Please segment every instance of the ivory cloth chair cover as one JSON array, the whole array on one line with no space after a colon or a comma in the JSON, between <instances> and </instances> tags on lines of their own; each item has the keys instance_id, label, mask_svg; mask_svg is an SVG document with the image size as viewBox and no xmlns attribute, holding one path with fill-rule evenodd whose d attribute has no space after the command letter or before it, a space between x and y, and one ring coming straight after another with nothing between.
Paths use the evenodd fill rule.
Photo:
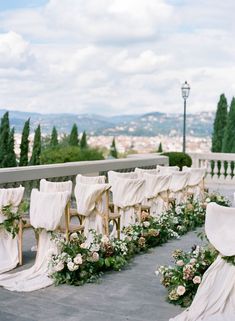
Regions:
<instances>
[{"instance_id":1,"label":"ivory cloth chair cover","mask_svg":"<svg viewBox=\"0 0 235 321\"><path fill-rule=\"evenodd\" d=\"M142 176L146 173L154 175L157 175L158 173L156 169L149 169L135 168L135 171L140 179L144 177Z\"/></svg>"},{"instance_id":2,"label":"ivory cloth chair cover","mask_svg":"<svg viewBox=\"0 0 235 321\"><path fill-rule=\"evenodd\" d=\"M184 166L183 169L184 172L189 172L190 175L188 180L187 187L188 192L193 194L193 198L196 199L202 199L204 194L204 179L206 175L206 168L191 168Z\"/></svg>"},{"instance_id":3,"label":"ivory cloth chair cover","mask_svg":"<svg viewBox=\"0 0 235 321\"><path fill-rule=\"evenodd\" d=\"M4 229L5 228L0 228L0 274L4 272L8 271L14 268L18 264L19 260L18 238L17 236L13 239L11 234ZM1 213L1 208L7 205L12 204L14 210L16 211L22 200L24 192L24 187L17 188L0 189L0 224L7 218Z\"/></svg>"},{"instance_id":4,"label":"ivory cloth chair cover","mask_svg":"<svg viewBox=\"0 0 235 321\"><path fill-rule=\"evenodd\" d=\"M147 203L150 207L150 214L153 216L158 216L167 208L167 204L165 200L164 199L164 195L162 194L166 194L169 188L169 185L171 180L171 176L169 175L160 175L150 174L146 172L145 174L144 172L143 178L145 181L145 185L144 194L147 201Z\"/></svg>"},{"instance_id":5,"label":"ivory cloth chair cover","mask_svg":"<svg viewBox=\"0 0 235 321\"><path fill-rule=\"evenodd\" d=\"M178 171L181 169L177 166L167 166L157 165L156 169L158 173L163 175L166 174L172 174L170 173Z\"/></svg>"},{"instance_id":6,"label":"ivory cloth chair cover","mask_svg":"<svg viewBox=\"0 0 235 321\"><path fill-rule=\"evenodd\" d=\"M125 227L132 225L137 221L138 217L136 211L136 206L140 206L144 199L144 195L145 181L140 179L130 179L117 177L113 183L111 190L113 194L113 202L116 207L120 209L121 219L121 231Z\"/></svg>"},{"instance_id":7,"label":"ivory cloth chair cover","mask_svg":"<svg viewBox=\"0 0 235 321\"><path fill-rule=\"evenodd\" d=\"M216 203L211 203L207 206L205 227L207 236L212 245L221 253L216 260L208 269L204 275L195 297L190 307L185 311L169 321L235 321L235 266L223 260L221 256L231 256L235 255L235 208L229 208L217 205Z\"/></svg>"},{"instance_id":8,"label":"ivory cloth chair cover","mask_svg":"<svg viewBox=\"0 0 235 321\"><path fill-rule=\"evenodd\" d=\"M75 196L77 204L77 210L78 214L85 216L84 225L84 234L87 238L88 244L92 240L92 236L89 232L90 229L94 229L98 233L104 234L103 225L103 215L108 215L108 213L104 213L103 206L103 202L102 197L105 192L110 189L111 186L108 184L84 184L80 183L75 185Z\"/></svg>"},{"instance_id":9,"label":"ivory cloth chair cover","mask_svg":"<svg viewBox=\"0 0 235 321\"><path fill-rule=\"evenodd\" d=\"M105 184L106 177L104 176L86 176L79 174L76 177L76 183L91 184Z\"/></svg>"},{"instance_id":10,"label":"ivory cloth chair cover","mask_svg":"<svg viewBox=\"0 0 235 321\"><path fill-rule=\"evenodd\" d=\"M135 172L127 172L125 173L112 171L108 171L108 180L111 185L113 184L113 183L116 179L117 178L134 179L138 179L138 174Z\"/></svg>"},{"instance_id":11,"label":"ivory cloth chair cover","mask_svg":"<svg viewBox=\"0 0 235 321\"><path fill-rule=\"evenodd\" d=\"M44 179L41 179L40 182L40 192L68 192L71 196L72 192L72 181L58 182L51 182Z\"/></svg>"},{"instance_id":12,"label":"ivory cloth chair cover","mask_svg":"<svg viewBox=\"0 0 235 321\"><path fill-rule=\"evenodd\" d=\"M0 286L12 291L29 292L46 287L52 284L53 280L48 277L48 271L49 255L53 250L56 254L56 244L51 239L51 235L47 232L56 230L60 223L62 217L63 217L66 205L69 200L69 192L47 193L40 192L34 188L31 193L30 212L30 217L31 223L34 228L43 228L39 235L38 251L35 263L31 268L12 274L4 274L0 276Z\"/></svg>"},{"instance_id":13,"label":"ivory cloth chair cover","mask_svg":"<svg viewBox=\"0 0 235 321\"><path fill-rule=\"evenodd\" d=\"M177 204L181 203L186 201L186 189L188 182L188 181L190 174L187 172L176 172L176 171L171 173L171 179L169 187L170 197L170 198L174 198Z\"/></svg>"}]
</instances>

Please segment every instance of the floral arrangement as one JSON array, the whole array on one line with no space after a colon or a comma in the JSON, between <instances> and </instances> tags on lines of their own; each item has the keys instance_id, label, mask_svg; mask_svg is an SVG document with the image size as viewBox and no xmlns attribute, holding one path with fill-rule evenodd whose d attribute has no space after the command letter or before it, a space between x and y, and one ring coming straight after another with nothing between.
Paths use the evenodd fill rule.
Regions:
<instances>
[{"instance_id":1,"label":"floral arrangement","mask_svg":"<svg viewBox=\"0 0 235 321\"><path fill-rule=\"evenodd\" d=\"M162 244L173 238L179 238L179 236L204 224L206 208L207 203L195 201L191 198L185 204L177 205L173 202L170 209L158 217L152 217L148 212L142 211L140 222L125 228L122 232L124 236L122 240L106 237L108 236L97 235L93 230L93 241L89 244L83 235L75 233L71 234L69 242L66 241L63 235L53 235L52 237L58 248L58 253L52 253L49 268L49 274L54 279L56 284L67 283L65 284L81 285L87 282L93 282L98 279L101 274L108 270L121 270L129 261L133 256L148 249ZM194 276L201 276L209 265L210 260L206 261L206 265L202 263L199 272ZM177 300L172 300L186 306L186 298L182 304L180 296ZM187 289L186 283L180 284L179 281L175 284L182 285ZM181 254L185 255L184 260L186 264L187 258L187 254ZM164 276L164 267L162 267L162 273ZM198 285L194 285L193 289L195 290ZM213 196L213 202L217 197ZM219 200L225 203L223 198ZM166 272L164 278L168 277ZM210 255L206 251L206 256ZM171 290L173 296L173 287Z\"/></svg>"},{"instance_id":2,"label":"floral arrangement","mask_svg":"<svg viewBox=\"0 0 235 321\"><path fill-rule=\"evenodd\" d=\"M5 206L3 206L1 210L1 214L5 217L5 220L4 221L0 223L0 228L3 228L12 235L13 239L18 234L19 230L19 223L22 218L23 214L27 211L29 206L27 202L22 202L16 211L15 207L11 204L9 204Z\"/></svg>"},{"instance_id":3,"label":"floral arrangement","mask_svg":"<svg viewBox=\"0 0 235 321\"><path fill-rule=\"evenodd\" d=\"M227 206L227 207L231 206L231 204L230 200L226 197L218 193L214 193L216 192L212 193L206 193L205 196L205 203L207 204L211 202L215 202L219 205L223 206Z\"/></svg>"},{"instance_id":4,"label":"floral arrangement","mask_svg":"<svg viewBox=\"0 0 235 321\"><path fill-rule=\"evenodd\" d=\"M156 274L161 276L161 283L167 290L167 300L171 303L179 305L183 307L188 307L191 303L201 282L203 275L209 266L213 263L219 253L216 250L209 246L204 247L194 246L190 252L184 252L181 250L177 250L173 252L172 257L173 257L175 266L161 266L157 269Z\"/></svg>"}]
</instances>

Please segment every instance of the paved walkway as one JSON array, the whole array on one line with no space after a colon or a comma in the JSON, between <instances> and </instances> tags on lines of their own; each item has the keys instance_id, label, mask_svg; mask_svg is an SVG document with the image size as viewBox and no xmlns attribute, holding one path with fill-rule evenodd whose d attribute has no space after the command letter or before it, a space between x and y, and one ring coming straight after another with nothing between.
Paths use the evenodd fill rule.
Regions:
<instances>
[{"instance_id":1,"label":"paved walkway","mask_svg":"<svg viewBox=\"0 0 235 321\"><path fill-rule=\"evenodd\" d=\"M174 240L160 247L155 248L148 253L137 256L128 266L126 269L120 272L111 272L104 275L98 284L88 284L80 287L66 286L51 287L30 293L22 293L10 292L0 287L0 321L64 321L153 321L166 321L171 317L181 312L180 308L165 302L165 292L154 272L156 265L170 264L170 256L172 251L177 248L181 248L189 250L193 244L201 242L197 239L195 232L190 232L179 240ZM26 249L25 258L26 266L30 266L35 254L29 250L33 243L33 238L31 232L26 232L24 248Z\"/></svg>"}]
</instances>

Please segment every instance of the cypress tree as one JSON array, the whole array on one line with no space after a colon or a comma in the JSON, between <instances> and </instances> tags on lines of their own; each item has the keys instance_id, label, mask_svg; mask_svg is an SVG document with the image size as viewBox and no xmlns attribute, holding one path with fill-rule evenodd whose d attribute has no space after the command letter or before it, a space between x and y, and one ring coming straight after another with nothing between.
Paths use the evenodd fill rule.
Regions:
<instances>
[{"instance_id":1,"label":"cypress tree","mask_svg":"<svg viewBox=\"0 0 235 321\"><path fill-rule=\"evenodd\" d=\"M7 167L16 167L17 165L15 152L14 148L15 142L14 137L15 131L13 127L12 130L11 129L9 137L8 148Z\"/></svg>"},{"instance_id":2,"label":"cypress tree","mask_svg":"<svg viewBox=\"0 0 235 321\"><path fill-rule=\"evenodd\" d=\"M83 149L87 148L88 147L87 140L86 132L84 131L82 135L82 137L80 143L80 148Z\"/></svg>"},{"instance_id":3,"label":"cypress tree","mask_svg":"<svg viewBox=\"0 0 235 321\"><path fill-rule=\"evenodd\" d=\"M225 130L223 142L223 147L222 151L226 153L230 153L235 152L235 98L233 97L230 107L230 111L229 109L227 124Z\"/></svg>"},{"instance_id":4,"label":"cypress tree","mask_svg":"<svg viewBox=\"0 0 235 321\"><path fill-rule=\"evenodd\" d=\"M8 157L8 147L10 132L9 118L9 114L7 111L3 116L1 120L0 142L0 167L7 167Z\"/></svg>"},{"instance_id":5,"label":"cypress tree","mask_svg":"<svg viewBox=\"0 0 235 321\"><path fill-rule=\"evenodd\" d=\"M160 142L157 152L161 153L162 151L163 153L162 144L162 143Z\"/></svg>"},{"instance_id":6,"label":"cypress tree","mask_svg":"<svg viewBox=\"0 0 235 321\"><path fill-rule=\"evenodd\" d=\"M50 147L54 147L58 146L58 135L55 125L52 130L51 138L50 143Z\"/></svg>"},{"instance_id":7,"label":"cypress tree","mask_svg":"<svg viewBox=\"0 0 235 321\"><path fill-rule=\"evenodd\" d=\"M41 129L39 124L35 131L33 147L32 154L30 161L30 165L38 165L40 164L41 148Z\"/></svg>"},{"instance_id":8,"label":"cypress tree","mask_svg":"<svg viewBox=\"0 0 235 321\"><path fill-rule=\"evenodd\" d=\"M71 131L69 139L69 145L74 146L78 146L79 141L78 138L78 129L76 124L74 124Z\"/></svg>"},{"instance_id":9,"label":"cypress tree","mask_svg":"<svg viewBox=\"0 0 235 321\"><path fill-rule=\"evenodd\" d=\"M214 124L212 138L212 152L222 152L223 142L225 130L227 122L227 112L228 114L227 108L228 110L227 100L224 94L222 94L218 103L217 108Z\"/></svg>"},{"instance_id":10,"label":"cypress tree","mask_svg":"<svg viewBox=\"0 0 235 321\"><path fill-rule=\"evenodd\" d=\"M110 155L114 158L118 158L118 152L116 146L115 138L113 138L112 143L110 149Z\"/></svg>"},{"instance_id":11,"label":"cypress tree","mask_svg":"<svg viewBox=\"0 0 235 321\"><path fill-rule=\"evenodd\" d=\"M25 123L23 128L21 140L20 149L20 157L19 166L27 166L28 164L28 158L29 146L29 142L30 124L30 119L28 119Z\"/></svg>"}]
</instances>

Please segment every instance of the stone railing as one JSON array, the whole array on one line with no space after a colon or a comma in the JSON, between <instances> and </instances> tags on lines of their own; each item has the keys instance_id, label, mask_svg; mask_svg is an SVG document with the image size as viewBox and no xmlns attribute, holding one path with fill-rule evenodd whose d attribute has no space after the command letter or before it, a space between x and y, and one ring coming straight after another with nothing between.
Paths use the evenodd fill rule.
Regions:
<instances>
[{"instance_id":1,"label":"stone railing","mask_svg":"<svg viewBox=\"0 0 235 321\"><path fill-rule=\"evenodd\" d=\"M206 185L208 186L223 185L227 185L231 187L231 185L235 184L235 154L227 153L190 153L193 162L192 167L207 167Z\"/></svg>"},{"instance_id":2,"label":"stone railing","mask_svg":"<svg viewBox=\"0 0 235 321\"><path fill-rule=\"evenodd\" d=\"M54 181L62 181L70 179L74 182L77 174L90 175L90 176L97 175L106 175L108 170L123 171L121 172L133 171L136 167L145 168L154 168L158 165L169 165L168 157L156 155L146 155L146 157L139 157L122 159L118 159L95 161L91 161L73 162L60 164L33 166L0 169L0 187L15 187L21 185L25 186L26 190L26 196L28 197L30 192L33 187L38 187L40 179L45 178Z\"/></svg>"}]
</instances>

